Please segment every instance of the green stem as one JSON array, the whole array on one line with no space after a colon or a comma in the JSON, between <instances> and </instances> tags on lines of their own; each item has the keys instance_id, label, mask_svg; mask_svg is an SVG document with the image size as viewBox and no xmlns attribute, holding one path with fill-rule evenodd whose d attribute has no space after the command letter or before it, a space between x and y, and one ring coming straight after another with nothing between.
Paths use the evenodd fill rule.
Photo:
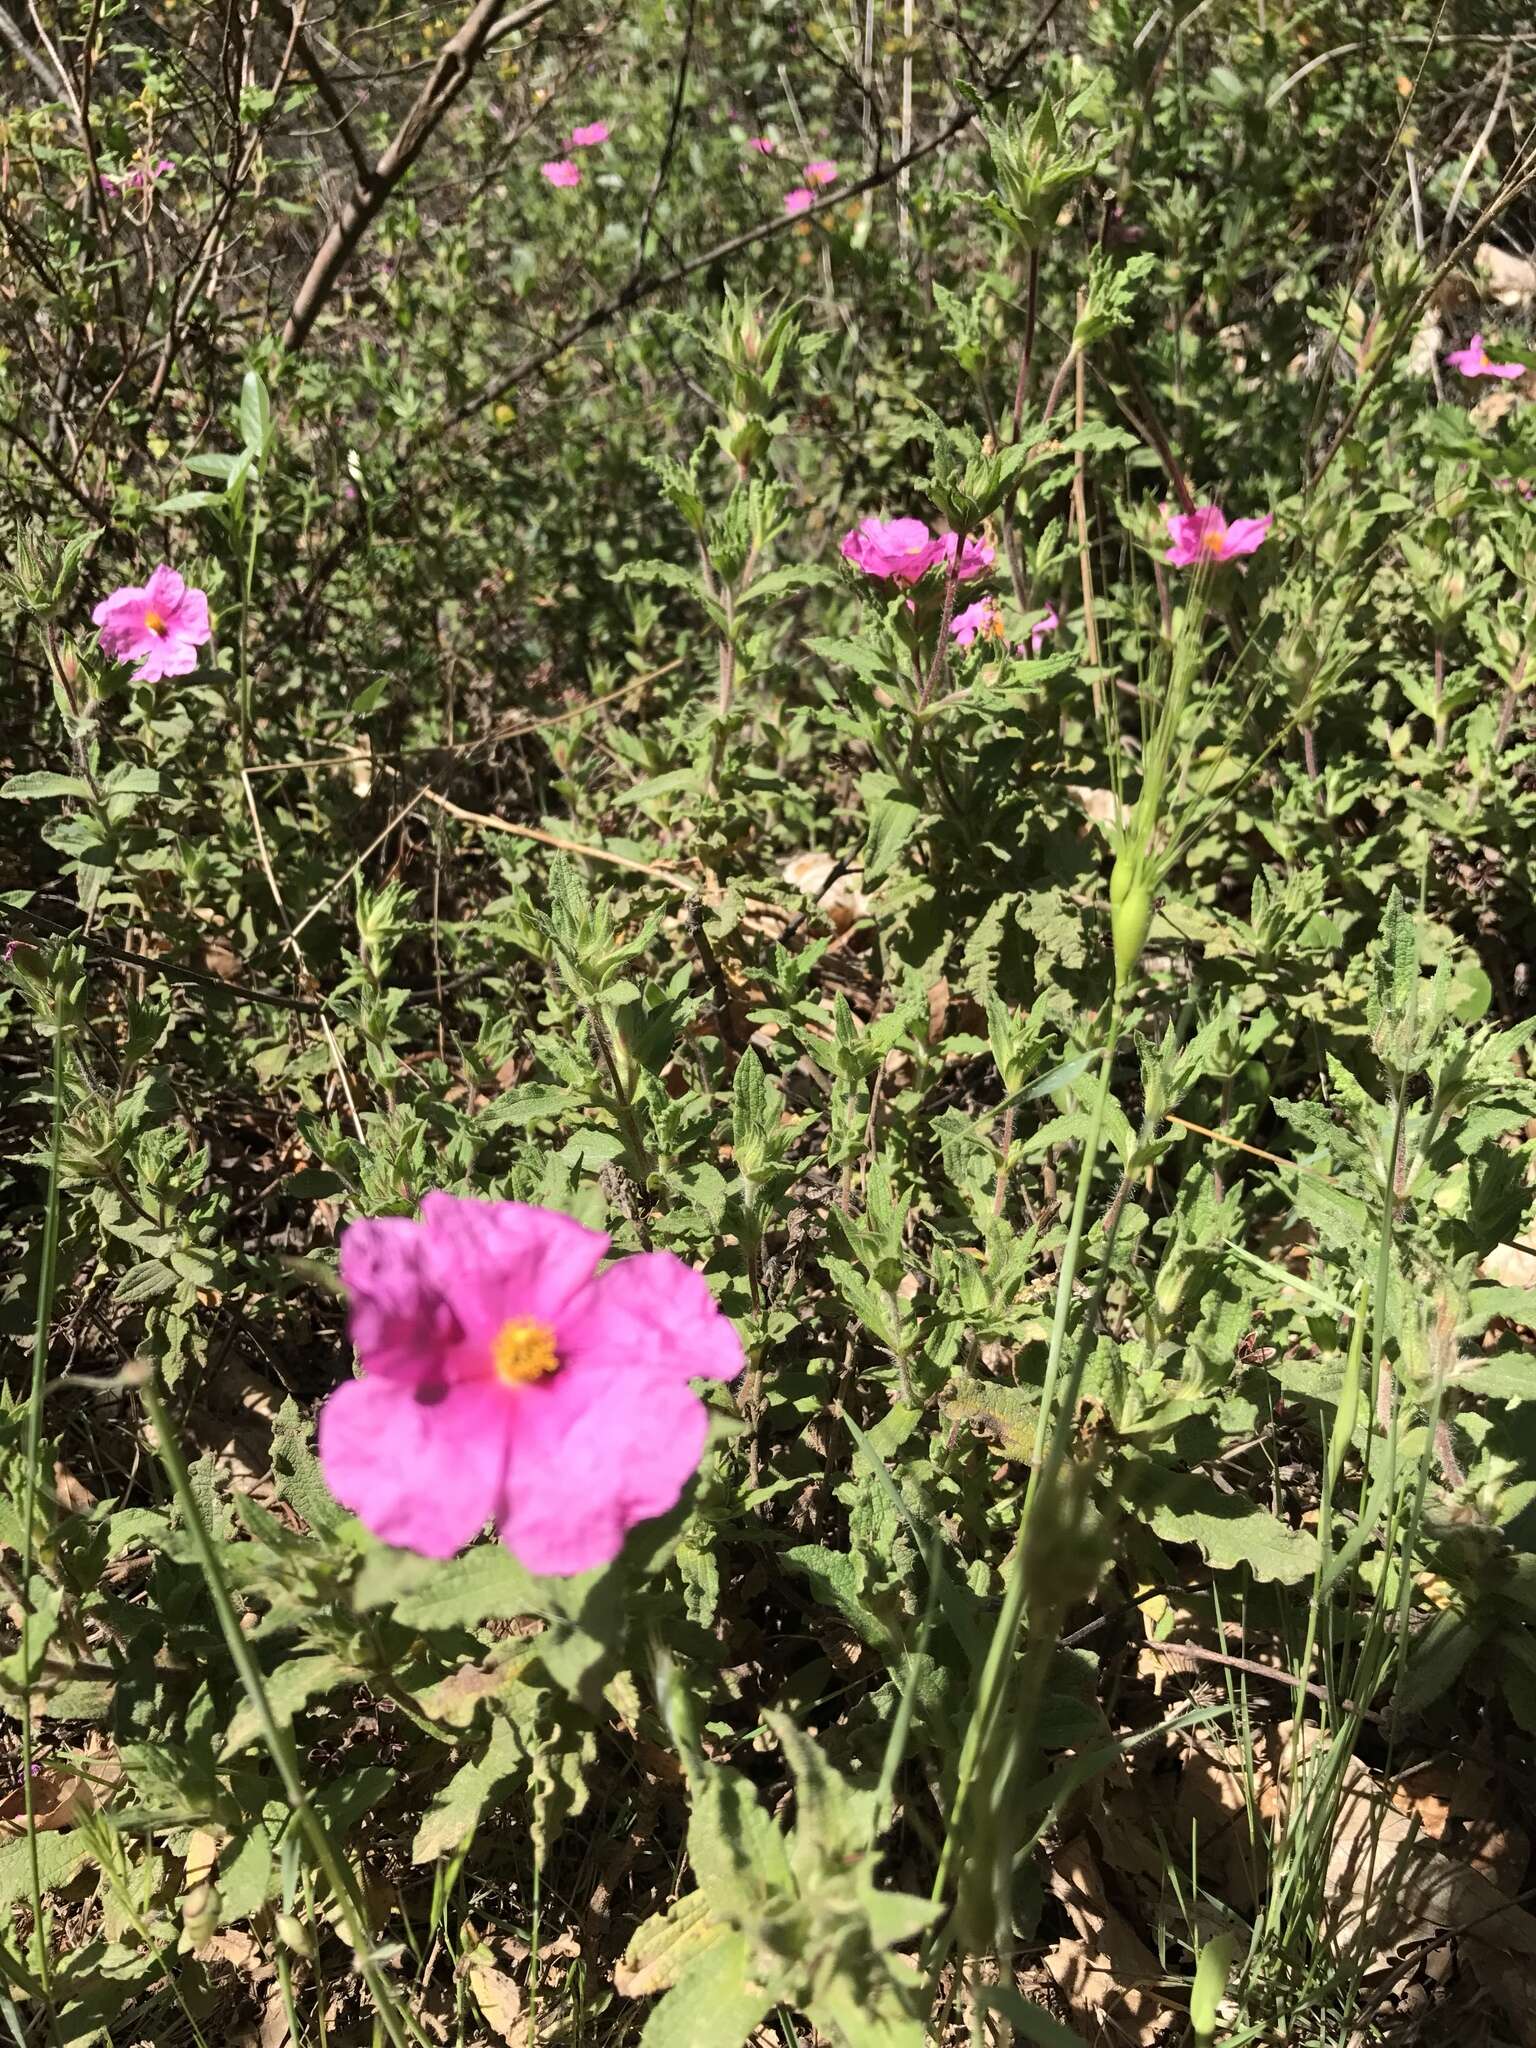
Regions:
<instances>
[{"instance_id":1,"label":"green stem","mask_svg":"<svg viewBox=\"0 0 1536 2048\"><path fill-rule=\"evenodd\" d=\"M372 1940L360 1892L308 1797L299 1769L291 1732L280 1725L272 1709L260 1668L242 1630L221 1566L192 1487L186 1464L155 1377L146 1382L142 1394L155 1432L157 1450L203 1573L220 1629L280 1779L290 1807L341 1908L358 1967L374 2000L376 2012L394 2048L404 2048L408 2038L424 2044L426 2038L399 2006L372 1957Z\"/></svg>"},{"instance_id":2,"label":"green stem","mask_svg":"<svg viewBox=\"0 0 1536 2048\"><path fill-rule=\"evenodd\" d=\"M1112 1005L1108 1036L1103 1052L1098 1085L1093 1100L1058 1283L1036 1441L1018 1537L1009 1565L1003 1601L992 1635L962 1749L955 1794L932 1895L941 1898L952 1872L979 1759L989 1750L1028 1595L1025 1567L1029 1521L1043 1478L1053 1481L1065 1451L1086 1355L1083 1351L1075 1358L1059 1424L1052 1432L1044 1467L1041 1461L1046 1445L1046 1431L1061 1374L1062 1359L1119 1034L1118 1004Z\"/></svg>"},{"instance_id":3,"label":"green stem","mask_svg":"<svg viewBox=\"0 0 1536 2048\"><path fill-rule=\"evenodd\" d=\"M64 1016L56 969L53 1012L52 1113L48 1193L40 1265L31 1375L26 1423L22 1516L20 1659L23 1689L21 1713L21 1767L30 1900L41 1984L50 2039L56 2038L51 1967L45 1928L33 1782L34 1732L30 1671L32 1614L31 1585L42 1439L42 1416L49 1340L57 1276L59 1228L59 1181L64 1121Z\"/></svg>"}]
</instances>

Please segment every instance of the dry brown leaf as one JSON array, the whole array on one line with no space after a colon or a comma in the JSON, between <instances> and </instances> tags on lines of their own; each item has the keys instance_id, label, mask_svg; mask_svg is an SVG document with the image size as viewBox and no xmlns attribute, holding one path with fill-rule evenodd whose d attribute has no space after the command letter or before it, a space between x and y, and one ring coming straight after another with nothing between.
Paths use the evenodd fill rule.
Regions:
<instances>
[{"instance_id":1,"label":"dry brown leaf","mask_svg":"<svg viewBox=\"0 0 1536 2048\"><path fill-rule=\"evenodd\" d=\"M1536 1289L1536 1255L1513 1244L1501 1244L1480 1263L1478 1275L1499 1285L1519 1289Z\"/></svg>"},{"instance_id":2,"label":"dry brown leaf","mask_svg":"<svg viewBox=\"0 0 1536 2048\"><path fill-rule=\"evenodd\" d=\"M1485 298L1511 309L1529 306L1536 297L1536 265L1485 241L1478 246L1473 258L1473 268Z\"/></svg>"},{"instance_id":3,"label":"dry brown leaf","mask_svg":"<svg viewBox=\"0 0 1536 2048\"><path fill-rule=\"evenodd\" d=\"M95 1808L91 1785L84 1777L57 1771L46 1765L33 1764L33 1807L36 1832L64 1830L74 1825L81 1816ZM19 1784L0 1801L0 1839L25 1833L25 1793Z\"/></svg>"},{"instance_id":4,"label":"dry brown leaf","mask_svg":"<svg viewBox=\"0 0 1536 2048\"><path fill-rule=\"evenodd\" d=\"M858 873L844 873L828 885L838 861L828 853L809 852L794 857L782 866L781 873L785 881L802 891L837 932L843 932L868 912L871 900L860 890Z\"/></svg>"},{"instance_id":5,"label":"dry brown leaf","mask_svg":"<svg viewBox=\"0 0 1536 2048\"><path fill-rule=\"evenodd\" d=\"M1098 825L1115 826L1121 822L1119 803L1113 790L1096 788L1092 786L1069 784L1066 792L1079 806L1090 821Z\"/></svg>"},{"instance_id":6,"label":"dry brown leaf","mask_svg":"<svg viewBox=\"0 0 1536 2048\"><path fill-rule=\"evenodd\" d=\"M510 2043L521 2040L526 2032L522 2017L523 1998L519 1985L508 1972L477 1956L470 1963L467 1973L469 1985L484 2021L503 2042Z\"/></svg>"},{"instance_id":7,"label":"dry brown leaf","mask_svg":"<svg viewBox=\"0 0 1536 2048\"><path fill-rule=\"evenodd\" d=\"M1077 1932L1046 1954L1045 1962L1071 2014L1078 2023L1091 2018L1098 2023L1092 2039L1102 2044L1132 2044L1144 2048L1161 2039L1176 2015L1155 1987L1161 1975L1156 1958L1106 1898L1100 1874L1087 1840L1080 1835L1061 1847L1052 1858L1050 1884Z\"/></svg>"}]
</instances>

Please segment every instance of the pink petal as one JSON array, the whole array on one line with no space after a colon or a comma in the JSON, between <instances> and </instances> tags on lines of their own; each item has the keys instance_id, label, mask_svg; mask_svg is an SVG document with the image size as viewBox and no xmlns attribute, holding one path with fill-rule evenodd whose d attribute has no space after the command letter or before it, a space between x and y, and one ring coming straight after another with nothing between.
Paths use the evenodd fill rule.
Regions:
<instances>
[{"instance_id":1,"label":"pink petal","mask_svg":"<svg viewBox=\"0 0 1536 2048\"><path fill-rule=\"evenodd\" d=\"M640 1373L682 1379L694 1377L729 1380L740 1374L746 1360L733 1323L722 1313L703 1275L670 1252L656 1252L625 1257L606 1270L572 1302L559 1327L561 1359L572 1373L591 1369L598 1360L614 1375Z\"/></svg>"},{"instance_id":2,"label":"pink petal","mask_svg":"<svg viewBox=\"0 0 1536 2048\"><path fill-rule=\"evenodd\" d=\"M161 563L152 571L144 590L145 605L160 614L168 622L184 600L187 587L183 578L168 565Z\"/></svg>"},{"instance_id":3,"label":"pink petal","mask_svg":"<svg viewBox=\"0 0 1536 2048\"><path fill-rule=\"evenodd\" d=\"M521 1203L488 1201L432 1191L421 1202L421 1227L426 1243L426 1266L441 1297L451 1302L468 1337L489 1337L510 1317L529 1317L558 1329L572 1299L585 1287L609 1247L609 1237L557 1212Z\"/></svg>"},{"instance_id":4,"label":"pink petal","mask_svg":"<svg viewBox=\"0 0 1536 2048\"><path fill-rule=\"evenodd\" d=\"M147 635L143 622L146 600L144 590L133 587L122 587L98 603L92 613L93 622L101 629L101 642L105 652L124 659Z\"/></svg>"},{"instance_id":5,"label":"pink petal","mask_svg":"<svg viewBox=\"0 0 1536 2048\"><path fill-rule=\"evenodd\" d=\"M383 1541L433 1557L448 1557L464 1547L501 1508L508 1460L509 1432L515 1402L503 1388L460 1388L431 1403L391 1380L370 1376L337 1387L324 1403L318 1422L318 1451L324 1477L334 1496Z\"/></svg>"},{"instance_id":6,"label":"pink petal","mask_svg":"<svg viewBox=\"0 0 1536 2048\"><path fill-rule=\"evenodd\" d=\"M155 683L170 677L191 673L197 665L197 652L195 643L174 634L149 636L149 645L140 666L133 676L133 681Z\"/></svg>"},{"instance_id":7,"label":"pink petal","mask_svg":"<svg viewBox=\"0 0 1536 2048\"><path fill-rule=\"evenodd\" d=\"M810 189L803 187L794 189L785 194L783 203L786 214L797 215L808 211L814 203L815 195Z\"/></svg>"},{"instance_id":8,"label":"pink petal","mask_svg":"<svg viewBox=\"0 0 1536 2048\"><path fill-rule=\"evenodd\" d=\"M1260 546L1267 536L1273 523L1272 514L1258 517L1235 519L1226 529L1224 555L1231 556L1251 554Z\"/></svg>"},{"instance_id":9,"label":"pink petal","mask_svg":"<svg viewBox=\"0 0 1536 2048\"><path fill-rule=\"evenodd\" d=\"M703 1402L679 1379L620 1369L608 1375L559 1373L524 1390L517 1404L501 1538L527 1568L541 1574L570 1575L600 1567L617 1556L630 1528L673 1507L696 1469L707 1436L708 1418Z\"/></svg>"},{"instance_id":10,"label":"pink petal","mask_svg":"<svg viewBox=\"0 0 1536 2048\"><path fill-rule=\"evenodd\" d=\"M350 1297L350 1336L368 1373L413 1385L446 1380L449 1360L465 1336L462 1325L439 1285L431 1263L429 1241L419 1222L405 1218L383 1217L354 1221L342 1233L339 1267L341 1280Z\"/></svg>"},{"instance_id":11,"label":"pink petal","mask_svg":"<svg viewBox=\"0 0 1536 2048\"><path fill-rule=\"evenodd\" d=\"M194 646L203 645L210 637L211 629L207 596L202 590L188 587L185 591L172 623L173 632Z\"/></svg>"},{"instance_id":12,"label":"pink petal","mask_svg":"<svg viewBox=\"0 0 1536 2048\"><path fill-rule=\"evenodd\" d=\"M806 165L803 174L808 185L825 186L835 181L838 173L838 168L835 162L827 160L815 160Z\"/></svg>"}]
</instances>

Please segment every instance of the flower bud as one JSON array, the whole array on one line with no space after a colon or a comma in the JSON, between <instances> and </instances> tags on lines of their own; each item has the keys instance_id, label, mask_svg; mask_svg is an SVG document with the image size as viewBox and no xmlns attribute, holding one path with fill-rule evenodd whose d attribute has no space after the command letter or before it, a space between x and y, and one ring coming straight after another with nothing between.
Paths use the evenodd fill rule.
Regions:
<instances>
[{"instance_id":1,"label":"flower bud","mask_svg":"<svg viewBox=\"0 0 1536 2048\"><path fill-rule=\"evenodd\" d=\"M1136 969L1150 928L1153 906L1151 878L1139 851L1127 848L1117 855L1110 876L1111 921L1115 968L1115 985L1117 993L1129 982Z\"/></svg>"}]
</instances>

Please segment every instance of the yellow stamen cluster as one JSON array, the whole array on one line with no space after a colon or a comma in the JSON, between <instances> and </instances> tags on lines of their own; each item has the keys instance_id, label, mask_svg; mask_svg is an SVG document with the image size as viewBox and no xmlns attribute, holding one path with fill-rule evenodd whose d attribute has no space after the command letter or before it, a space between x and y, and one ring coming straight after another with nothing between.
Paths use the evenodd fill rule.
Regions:
<instances>
[{"instance_id":1,"label":"yellow stamen cluster","mask_svg":"<svg viewBox=\"0 0 1536 2048\"><path fill-rule=\"evenodd\" d=\"M516 1318L505 1323L497 1333L491 1347L492 1368L497 1379L507 1386L520 1386L554 1372L559 1364L553 1333L546 1325L532 1319Z\"/></svg>"},{"instance_id":2,"label":"yellow stamen cluster","mask_svg":"<svg viewBox=\"0 0 1536 2048\"><path fill-rule=\"evenodd\" d=\"M163 636L167 629L166 621L158 612L149 608L144 615L144 624L147 630L158 636Z\"/></svg>"}]
</instances>

